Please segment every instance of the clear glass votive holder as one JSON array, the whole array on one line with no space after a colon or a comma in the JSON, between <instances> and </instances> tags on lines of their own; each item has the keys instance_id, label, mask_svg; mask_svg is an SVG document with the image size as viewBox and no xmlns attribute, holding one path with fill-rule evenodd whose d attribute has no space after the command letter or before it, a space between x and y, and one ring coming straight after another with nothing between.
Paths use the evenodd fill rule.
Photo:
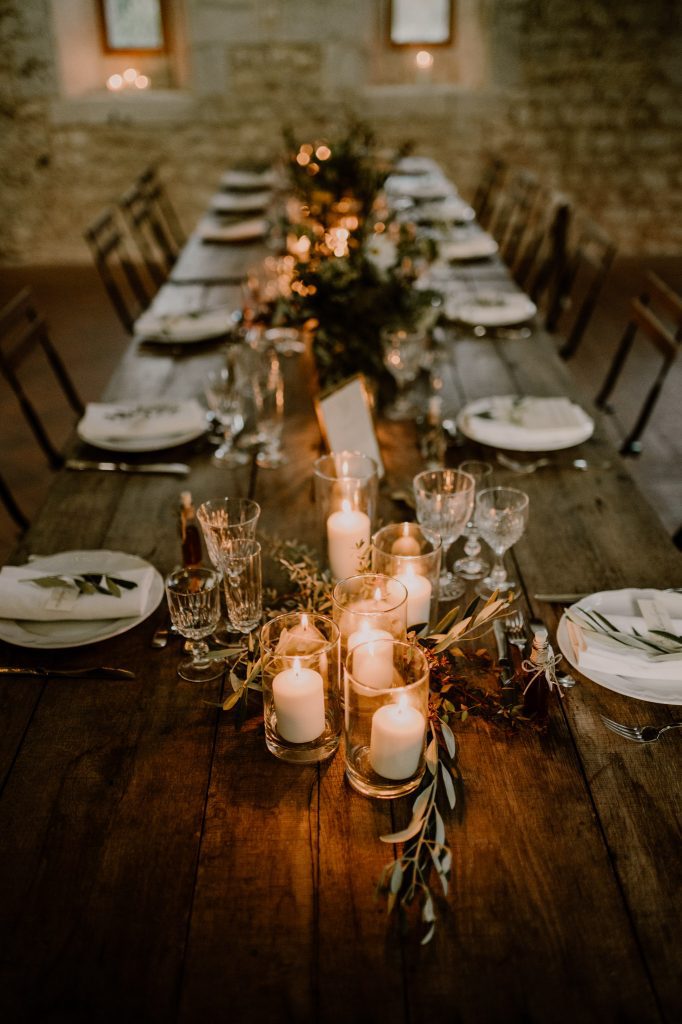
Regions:
<instances>
[{"instance_id":1,"label":"clear glass votive holder","mask_svg":"<svg viewBox=\"0 0 682 1024\"><path fill-rule=\"evenodd\" d=\"M372 537L371 560L373 570L400 580L407 590L406 620L408 629L425 624L432 625L436 622L439 596L439 585L442 545L440 536L414 522L401 522L383 527Z\"/></svg>"},{"instance_id":2,"label":"clear glass votive holder","mask_svg":"<svg viewBox=\"0 0 682 1024\"><path fill-rule=\"evenodd\" d=\"M367 558L377 503L378 483L377 465L374 459L362 453L343 451L320 456L314 463L315 498L321 534L321 548L326 552L333 579L340 580L360 572L363 560Z\"/></svg>"},{"instance_id":3,"label":"clear glass votive holder","mask_svg":"<svg viewBox=\"0 0 682 1024\"><path fill-rule=\"evenodd\" d=\"M363 643L347 655L344 672L345 708L345 757L346 775L351 786L367 797L394 798L410 792L418 786L425 770L425 751L428 721L429 671L427 658L419 646L393 640L380 640ZM374 664L382 661L387 674L381 672L382 686L374 686L377 676Z\"/></svg>"},{"instance_id":4,"label":"clear glass votive holder","mask_svg":"<svg viewBox=\"0 0 682 1024\"><path fill-rule=\"evenodd\" d=\"M407 588L399 581L382 573L364 573L339 581L334 588L332 596L333 618L340 630L341 659L344 663L348 652L361 643L372 640L405 640L407 633Z\"/></svg>"},{"instance_id":5,"label":"clear glass votive holder","mask_svg":"<svg viewBox=\"0 0 682 1024\"><path fill-rule=\"evenodd\" d=\"M269 751L280 759L297 764L315 763L333 755L339 746L342 723L340 700L340 647L338 626L330 619L320 614L294 612L281 615L265 624L261 633L262 682L266 744Z\"/></svg>"}]
</instances>

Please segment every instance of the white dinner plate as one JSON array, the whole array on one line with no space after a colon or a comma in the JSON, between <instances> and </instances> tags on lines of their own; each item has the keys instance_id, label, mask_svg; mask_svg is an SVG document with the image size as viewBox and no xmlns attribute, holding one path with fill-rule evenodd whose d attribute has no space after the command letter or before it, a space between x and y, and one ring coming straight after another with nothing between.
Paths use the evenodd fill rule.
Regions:
<instances>
[{"instance_id":1,"label":"white dinner plate","mask_svg":"<svg viewBox=\"0 0 682 1024\"><path fill-rule=\"evenodd\" d=\"M537 313L537 306L522 292L494 292L478 293L475 299L456 301L448 305L447 316L471 326L496 327L513 326L530 320Z\"/></svg>"},{"instance_id":2,"label":"white dinner plate","mask_svg":"<svg viewBox=\"0 0 682 1024\"><path fill-rule=\"evenodd\" d=\"M222 188L228 190L233 189L237 191L257 191L273 188L276 184L276 173L273 169L269 168L263 171L254 171L233 169L224 173L220 182Z\"/></svg>"},{"instance_id":3,"label":"white dinner plate","mask_svg":"<svg viewBox=\"0 0 682 1024\"><path fill-rule=\"evenodd\" d=\"M77 432L80 439L89 444L102 450L125 453L161 451L187 443L203 435L208 430L208 423L204 426L182 432L141 439L93 439L77 427Z\"/></svg>"},{"instance_id":4,"label":"white dinner plate","mask_svg":"<svg viewBox=\"0 0 682 1024\"><path fill-rule=\"evenodd\" d=\"M460 237L445 241L439 243L439 253L440 257L450 262L488 258L496 254L498 250L498 245L494 238L485 232L475 231Z\"/></svg>"},{"instance_id":5,"label":"white dinner plate","mask_svg":"<svg viewBox=\"0 0 682 1024\"><path fill-rule=\"evenodd\" d=\"M232 310L227 307L223 308L184 314L173 314L159 317L150 312L144 314L135 322L134 331L138 341L152 341L158 344L189 344L202 342L226 335L233 328L233 322L230 317Z\"/></svg>"},{"instance_id":6,"label":"white dinner plate","mask_svg":"<svg viewBox=\"0 0 682 1024\"><path fill-rule=\"evenodd\" d=\"M269 233L269 222L263 218L252 218L233 224L221 225L223 224L206 223L199 228L199 236L203 242L230 244L234 244L262 239Z\"/></svg>"},{"instance_id":7,"label":"white dinner plate","mask_svg":"<svg viewBox=\"0 0 682 1024\"><path fill-rule=\"evenodd\" d=\"M470 440L504 450L535 452L559 451L579 445L591 437L594 431L594 421L575 403L570 404L576 422L565 426L533 430L527 427L519 427L505 419L495 420L486 416L494 407L494 403L514 401L517 396L490 396L473 401L466 405L457 416L457 425L460 432Z\"/></svg>"},{"instance_id":8,"label":"white dinner plate","mask_svg":"<svg viewBox=\"0 0 682 1024\"><path fill-rule=\"evenodd\" d=\"M560 621L557 633L557 641L561 652L570 665L586 677L604 687L625 696L661 704L682 705L682 682L674 680L643 679L582 669L578 667L570 641L564 613ZM682 604L682 595L651 589L626 588L614 591L598 592L580 600L572 608L598 609L605 615L629 615L638 613L635 603L640 598L655 598L663 603L679 617Z\"/></svg>"},{"instance_id":9,"label":"white dinner plate","mask_svg":"<svg viewBox=\"0 0 682 1024\"><path fill-rule=\"evenodd\" d=\"M19 621L0 618L0 639L21 647L40 649L59 649L83 646L119 635L132 629L152 614L164 596L164 580L155 569L144 611L137 617L101 620ZM104 550L82 550L37 557L28 564L27 568L58 573L82 573L86 572L121 573L129 569L149 568L149 563L140 557L126 553Z\"/></svg>"},{"instance_id":10,"label":"white dinner plate","mask_svg":"<svg viewBox=\"0 0 682 1024\"><path fill-rule=\"evenodd\" d=\"M259 212L263 210L271 203L272 193L264 190L259 192L237 193L217 193L211 200L210 205L212 210L218 213L230 214L235 213Z\"/></svg>"}]
</instances>

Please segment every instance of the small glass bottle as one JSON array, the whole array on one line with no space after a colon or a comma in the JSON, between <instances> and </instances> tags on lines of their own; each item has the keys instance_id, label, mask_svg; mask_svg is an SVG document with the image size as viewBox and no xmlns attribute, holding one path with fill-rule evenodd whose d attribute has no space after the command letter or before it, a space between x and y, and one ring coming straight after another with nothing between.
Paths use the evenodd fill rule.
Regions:
<instances>
[{"instance_id":1,"label":"small glass bottle","mask_svg":"<svg viewBox=\"0 0 682 1024\"><path fill-rule=\"evenodd\" d=\"M548 714L548 702L549 686L546 676L546 668L552 656L552 650L549 643L547 630L543 627L538 627L534 632L529 660L531 667L528 672L529 680L523 694L525 711L536 716L540 719L546 718Z\"/></svg>"},{"instance_id":2,"label":"small glass bottle","mask_svg":"<svg viewBox=\"0 0 682 1024\"><path fill-rule=\"evenodd\" d=\"M442 423L442 398L438 395L432 395L429 399L426 420L420 446L421 452L425 462L425 468L430 469L444 468L446 451L446 443Z\"/></svg>"},{"instance_id":3,"label":"small glass bottle","mask_svg":"<svg viewBox=\"0 0 682 1024\"><path fill-rule=\"evenodd\" d=\"M182 559L183 566L189 568L199 567L202 563L203 554L200 528L197 522L195 509L190 491L182 491L180 497L180 528Z\"/></svg>"}]
</instances>

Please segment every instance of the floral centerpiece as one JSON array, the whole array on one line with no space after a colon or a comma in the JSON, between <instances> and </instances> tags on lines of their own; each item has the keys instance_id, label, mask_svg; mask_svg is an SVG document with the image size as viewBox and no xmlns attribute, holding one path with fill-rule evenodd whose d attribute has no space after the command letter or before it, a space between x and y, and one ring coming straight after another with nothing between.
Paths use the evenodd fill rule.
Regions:
<instances>
[{"instance_id":1,"label":"floral centerpiece","mask_svg":"<svg viewBox=\"0 0 682 1024\"><path fill-rule=\"evenodd\" d=\"M437 317L437 293L413 288L419 264L434 258L433 243L417 238L411 226L394 223L380 192L390 167L376 155L373 135L367 127L353 121L345 135L334 141L296 144L290 134L288 166L297 203L291 206L287 231L289 250L295 257L287 314L288 321L307 325L313 332L313 351L322 388L362 371L386 397L393 386L384 366L381 347L381 329L391 325L428 330Z\"/></svg>"}]
</instances>

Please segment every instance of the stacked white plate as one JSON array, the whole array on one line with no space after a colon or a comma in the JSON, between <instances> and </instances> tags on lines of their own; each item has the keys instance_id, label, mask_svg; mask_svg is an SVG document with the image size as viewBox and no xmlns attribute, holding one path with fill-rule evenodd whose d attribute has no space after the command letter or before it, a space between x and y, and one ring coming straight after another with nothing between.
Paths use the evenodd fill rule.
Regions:
<instances>
[{"instance_id":1,"label":"stacked white plate","mask_svg":"<svg viewBox=\"0 0 682 1024\"><path fill-rule=\"evenodd\" d=\"M184 313L157 315L150 310L143 314L134 324L134 334L139 341L152 341L158 344L189 344L202 342L228 334L232 326L231 311L227 306L216 309Z\"/></svg>"},{"instance_id":2,"label":"stacked white plate","mask_svg":"<svg viewBox=\"0 0 682 1024\"><path fill-rule=\"evenodd\" d=\"M448 318L469 325L489 328L513 326L527 322L537 313L537 306L522 292L480 292L475 296L465 299L450 299L446 304L446 314Z\"/></svg>"},{"instance_id":3,"label":"stacked white plate","mask_svg":"<svg viewBox=\"0 0 682 1024\"><path fill-rule=\"evenodd\" d=\"M0 619L0 639L22 647L40 649L60 649L82 646L119 635L133 628L147 618L158 606L164 595L164 582L157 570L153 569L154 575L141 614L135 617L97 620L78 620L70 619L47 621ZM66 551L34 559L25 567L28 575L33 571L61 574L104 573L111 575L125 574L126 570L153 568L144 559L126 553L106 550Z\"/></svg>"},{"instance_id":4,"label":"stacked white plate","mask_svg":"<svg viewBox=\"0 0 682 1024\"><path fill-rule=\"evenodd\" d=\"M467 437L476 442L507 450L537 452L562 450L582 443L590 437L594 430L594 422L582 408L565 397L541 397L505 395L482 398L468 404L460 412L457 418L458 429Z\"/></svg>"},{"instance_id":5,"label":"stacked white plate","mask_svg":"<svg viewBox=\"0 0 682 1024\"><path fill-rule=\"evenodd\" d=\"M661 704L682 705L682 658L663 661L665 675L657 677L655 665L638 652L625 647L613 657L614 671L607 671L581 665L581 651L571 638L565 612L557 629L557 639L560 650L570 665L591 680L608 689L626 696ZM648 589L627 588L622 590L599 592L582 599L571 609L597 610L610 621L615 618L620 629L626 623L642 632L646 630L638 604L641 599L659 602L670 617L675 633L682 634L682 594Z\"/></svg>"},{"instance_id":6,"label":"stacked white plate","mask_svg":"<svg viewBox=\"0 0 682 1024\"><path fill-rule=\"evenodd\" d=\"M186 443L202 435L207 429L206 410L194 399L180 401L171 400L154 402L91 403L87 405L85 415L77 425L78 436L87 443L107 451L128 452L158 451Z\"/></svg>"}]
</instances>

